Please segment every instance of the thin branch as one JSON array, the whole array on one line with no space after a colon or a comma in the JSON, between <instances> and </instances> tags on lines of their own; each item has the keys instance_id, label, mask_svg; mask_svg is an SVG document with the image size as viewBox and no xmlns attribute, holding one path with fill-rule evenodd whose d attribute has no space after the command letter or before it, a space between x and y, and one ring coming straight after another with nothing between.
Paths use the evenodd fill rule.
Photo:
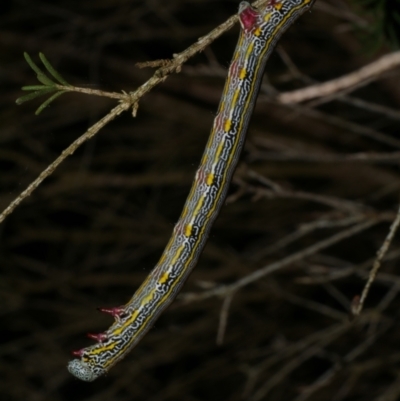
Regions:
<instances>
[{"instance_id":1,"label":"thin branch","mask_svg":"<svg viewBox=\"0 0 400 401\"><path fill-rule=\"evenodd\" d=\"M381 218L370 219L342 231L328 238L318 242L298 252L292 254L280 260L270 264L244 277L229 285L222 285L201 293L190 293L182 294L179 298L189 302L206 299L215 296L224 296L259 280L265 276L301 260L335 244L358 233L363 231L384 220L386 217L382 216Z\"/></svg>"},{"instance_id":2,"label":"thin branch","mask_svg":"<svg viewBox=\"0 0 400 401\"><path fill-rule=\"evenodd\" d=\"M224 299L220 314L220 317L218 330L217 337L216 341L217 345L222 345L223 343L226 330L229 313L229 311L234 294L235 293L229 293Z\"/></svg>"},{"instance_id":3,"label":"thin branch","mask_svg":"<svg viewBox=\"0 0 400 401\"><path fill-rule=\"evenodd\" d=\"M359 300L356 298L357 302L353 306L352 311L353 315L358 316L361 312L363 308L366 298L367 297L372 284L381 266L382 261L386 254L400 224L400 206L395 219L390 227L389 232L386 238L378 252L376 259L370 272L369 277L365 285L361 296Z\"/></svg>"},{"instance_id":4,"label":"thin branch","mask_svg":"<svg viewBox=\"0 0 400 401\"><path fill-rule=\"evenodd\" d=\"M314 383L304 389L293 401L305 401L318 391L332 383L335 377L347 367L351 363L367 351L378 339L380 337L388 331L392 324L388 322L384 322L382 328L376 333L366 338L363 342L359 344L348 353L341 359L335 363L334 363L332 367L321 374L314 382Z\"/></svg>"},{"instance_id":5,"label":"thin branch","mask_svg":"<svg viewBox=\"0 0 400 401\"><path fill-rule=\"evenodd\" d=\"M385 72L400 66L400 51L398 51L393 53L386 55L375 61L363 67L356 71L333 80L323 83L314 85L294 91L284 93L277 96L278 101L285 104L292 103L297 103L312 99L324 97L332 95L332 94L360 86L361 84L365 85L373 80L378 78Z\"/></svg>"},{"instance_id":6,"label":"thin branch","mask_svg":"<svg viewBox=\"0 0 400 401\"><path fill-rule=\"evenodd\" d=\"M300 113L305 116L308 116L320 120L324 122L351 132L358 135L370 138L376 141L393 147L400 148L400 140L371 128L349 121L342 120L342 119L333 115L308 107L308 105L302 105L284 104L277 102L272 104L280 104L283 106L293 110L296 115ZM259 100L270 103L271 99L265 96L259 96Z\"/></svg>"},{"instance_id":7,"label":"thin branch","mask_svg":"<svg viewBox=\"0 0 400 401\"><path fill-rule=\"evenodd\" d=\"M364 220L364 216L361 214L355 214L341 218L330 216L333 213L327 213L316 220L298 226L297 229L284 237L278 240L270 245L266 245L256 252L253 249L245 254L246 258L252 261L256 261L278 251L311 233L317 230L324 229L329 229L348 226ZM308 275L306 279L309 279Z\"/></svg>"},{"instance_id":8,"label":"thin branch","mask_svg":"<svg viewBox=\"0 0 400 401\"><path fill-rule=\"evenodd\" d=\"M268 185L272 189L263 188L248 184L239 178L234 178L233 182L238 185L245 187L246 192L254 194L258 198L264 197L269 199L274 198L289 198L306 200L322 204L342 211L354 213L354 212L358 213L366 209L366 207L360 203L342 199L335 197L315 194L303 191L298 191L286 189L267 178L250 169L247 172L248 177L255 179L264 185Z\"/></svg>"},{"instance_id":9,"label":"thin branch","mask_svg":"<svg viewBox=\"0 0 400 401\"><path fill-rule=\"evenodd\" d=\"M344 321L348 318L348 314L335 309L328 306L322 303L316 302L312 300L303 298L289 292L280 291L280 296L284 299L300 307L302 307L339 321Z\"/></svg>"},{"instance_id":10,"label":"thin branch","mask_svg":"<svg viewBox=\"0 0 400 401\"><path fill-rule=\"evenodd\" d=\"M122 101L129 101L129 97L126 93L108 92L105 91L88 88L86 88L71 86L56 85L57 90L62 90L70 92L74 92L86 94L90 95L106 97L119 100Z\"/></svg>"},{"instance_id":11,"label":"thin branch","mask_svg":"<svg viewBox=\"0 0 400 401\"><path fill-rule=\"evenodd\" d=\"M78 147L91 138L108 123L124 111L130 108L130 103L125 102L118 105L105 116L91 127L80 137L76 140L67 148L62 152L60 156L43 171L15 200L11 202L7 208L0 214L0 223L2 223L7 216L12 213L17 206L26 198L30 196L35 189L43 182L43 180L50 176L55 170L65 159L76 151Z\"/></svg>"}]
</instances>

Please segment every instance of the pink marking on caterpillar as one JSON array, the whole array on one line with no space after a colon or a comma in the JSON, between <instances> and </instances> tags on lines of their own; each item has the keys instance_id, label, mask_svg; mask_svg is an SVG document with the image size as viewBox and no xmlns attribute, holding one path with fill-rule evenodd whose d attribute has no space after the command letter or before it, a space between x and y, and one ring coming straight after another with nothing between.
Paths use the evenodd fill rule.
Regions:
<instances>
[{"instance_id":1,"label":"pink marking on caterpillar","mask_svg":"<svg viewBox=\"0 0 400 401\"><path fill-rule=\"evenodd\" d=\"M82 357L84 353L84 349L82 349L73 351L72 352L73 355L78 357Z\"/></svg>"},{"instance_id":2,"label":"pink marking on caterpillar","mask_svg":"<svg viewBox=\"0 0 400 401\"><path fill-rule=\"evenodd\" d=\"M100 312L112 315L112 317L116 320L118 320L124 312L124 309L126 309L122 306L118 307L108 308L97 308Z\"/></svg>"},{"instance_id":3,"label":"pink marking on caterpillar","mask_svg":"<svg viewBox=\"0 0 400 401\"><path fill-rule=\"evenodd\" d=\"M259 13L254 9L248 6L248 4L243 4L244 2L240 4L239 9L239 18L242 29L246 32L250 32L255 25L259 17Z\"/></svg>"},{"instance_id":4,"label":"pink marking on caterpillar","mask_svg":"<svg viewBox=\"0 0 400 401\"><path fill-rule=\"evenodd\" d=\"M104 333L93 334L91 333L87 333L87 337L96 341L100 342L104 342L108 338L106 334Z\"/></svg>"}]
</instances>

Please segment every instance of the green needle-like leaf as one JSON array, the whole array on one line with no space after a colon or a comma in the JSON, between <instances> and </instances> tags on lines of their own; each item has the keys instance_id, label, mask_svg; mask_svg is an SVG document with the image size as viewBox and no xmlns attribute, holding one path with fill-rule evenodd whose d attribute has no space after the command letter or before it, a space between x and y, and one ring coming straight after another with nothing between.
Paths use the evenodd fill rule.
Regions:
<instances>
[{"instance_id":1,"label":"green needle-like leaf","mask_svg":"<svg viewBox=\"0 0 400 401\"><path fill-rule=\"evenodd\" d=\"M47 86L54 86L57 84L45 75L43 74L39 74L41 75L37 75L37 79L42 83Z\"/></svg>"},{"instance_id":2,"label":"green needle-like leaf","mask_svg":"<svg viewBox=\"0 0 400 401\"><path fill-rule=\"evenodd\" d=\"M36 110L35 115L37 115L41 113L45 107L46 107L53 101L67 91L59 91L54 94L48 99Z\"/></svg>"},{"instance_id":3,"label":"green needle-like leaf","mask_svg":"<svg viewBox=\"0 0 400 401\"><path fill-rule=\"evenodd\" d=\"M43 71L35 64L31 58L28 53L24 52L24 57L28 64L36 73L39 76L45 75Z\"/></svg>"},{"instance_id":4,"label":"green needle-like leaf","mask_svg":"<svg viewBox=\"0 0 400 401\"><path fill-rule=\"evenodd\" d=\"M45 101L44 101L36 111L36 115L40 114L42 110L46 107L58 97L67 91L65 90L58 90L59 85L46 75L46 73L39 68L30 57L28 53L24 52L24 57L30 67L36 72L38 81L44 85L30 85L22 87L22 90L27 91L33 91L33 92L19 98L15 101L18 105L49 93L54 93ZM39 53L40 58L47 71L61 84L65 86L72 87L54 68L45 57L43 53Z\"/></svg>"},{"instance_id":5,"label":"green needle-like leaf","mask_svg":"<svg viewBox=\"0 0 400 401\"><path fill-rule=\"evenodd\" d=\"M28 86L23 86L21 89L25 91L29 91L31 90L38 91L43 90L48 88L48 86L46 85L30 85Z\"/></svg>"},{"instance_id":6,"label":"green needle-like leaf","mask_svg":"<svg viewBox=\"0 0 400 401\"><path fill-rule=\"evenodd\" d=\"M48 88L46 89L42 89L26 95L21 97L16 100L16 103L19 105L25 102L36 98L37 97L44 95L48 93L53 92L57 89L53 88Z\"/></svg>"},{"instance_id":7,"label":"green needle-like leaf","mask_svg":"<svg viewBox=\"0 0 400 401\"><path fill-rule=\"evenodd\" d=\"M39 56L43 64L51 75L60 83L66 86L71 86L54 68L47 59L43 53L39 53Z\"/></svg>"}]
</instances>

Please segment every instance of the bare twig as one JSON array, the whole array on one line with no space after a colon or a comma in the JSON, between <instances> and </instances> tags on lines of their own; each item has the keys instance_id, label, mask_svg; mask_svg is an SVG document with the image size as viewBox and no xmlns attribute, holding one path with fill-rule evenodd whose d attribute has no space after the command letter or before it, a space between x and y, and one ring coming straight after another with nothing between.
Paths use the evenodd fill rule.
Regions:
<instances>
[{"instance_id":1,"label":"bare twig","mask_svg":"<svg viewBox=\"0 0 400 401\"><path fill-rule=\"evenodd\" d=\"M299 112L303 115L308 116L340 128L351 132L358 135L370 138L376 141L393 147L400 148L400 140L370 127L346 120L331 114L315 109L308 107L308 105L299 105L287 104L286 107L293 110L296 116ZM259 100L271 103L271 99L266 96L259 96Z\"/></svg>"},{"instance_id":2,"label":"bare twig","mask_svg":"<svg viewBox=\"0 0 400 401\"><path fill-rule=\"evenodd\" d=\"M7 208L0 214L0 223L3 222L6 217L13 212L16 207L26 198L30 196L35 189L43 182L43 180L50 176L55 170L67 157L71 155L85 142L97 134L98 131L120 114L130 108L130 103L124 102L115 107L113 110L87 130L83 135L76 140L67 148L62 152L60 156L43 171L15 200L11 202Z\"/></svg>"},{"instance_id":3,"label":"bare twig","mask_svg":"<svg viewBox=\"0 0 400 401\"><path fill-rule=\"evenodd\" d=\"M363 67L356 71L333 80L320 84L313 85L305 88L294 91L284 93L277 96L277 100L283 103L297 103L316 98L326 97L338 92L361 86L360 84L366 85L373 80L378 78L385 72L400 66L400 51L398 51L384 56L377 60Z\"/></svg>"},{"instance_id":4,"label":"bare twig","mask_svg":"<svg viewBox=\"0 0 400 401\"><path fill-rule=\"evenodd\" d=\"M376 259L370 272L369 277L365 285L361 296L358 302L357 301L352 310L353 314L357 316L361 313L362 309L371 286L381 266L382 261L386 254L397 230L399 226L400 222L400 206L395 219L390 227L389 232L386 238L378 252Z\"/></svg>"},{"instance_id":5,"label":"bare twig","mask_svg":"<svg viewBox=\"0 0 400 401\"><path fill-rule=\"evenodd\" d=\"M126 93L122 93L110 92L99 90L88 88L86 88L71 86L56 85L57 89L61 91L74 92L86 94L96 96L106 97L114 99L117 99L121 101L128 101L129 103L129 97Z\"/></svg>"},{"instance_id":6,"label":"bare twig","mask_svg":"<svg viewBox=\"0 0 400 401\"><path fill-rule=\"evenodd\" d=\"M217 345L222 345L223 343L226 330L229 312L229 311L234 294L235 293L229 293L224 299L220 314L220 317L218 330L217 337L216 341Z\"/></svg>"},{"instance_id":7,"label":"bare twig","mask_svg":"<svg viewBox=\"0 0 400 401\"><path fill-rule=\"evenodd\" d=\"M318 242L298 252L292 254L276 262L270 264L244 277L229 285L224 285L218 286L212 289L199 294L191 293L182 294L180 298L187 301L201 300L215 296L224 296L250 284L257 281L265 276L270 274L291 264L297 262L326 248L346 238L350 237L371 227L381 221L382 219L377 218L364 221L358 224L340 232L328 238Z\"/></svg>"},{"instance_id":8,"label":"bare twig","mask_svg":"<svg viewBox=\"0 0 400 401\"><path fill-rule=\"evenodd\" d=\"M247 172L248 177L255 179L264 185L271 187L271 189L266 189L248 184L237 178L234 178L234 182L237 184L245 187L247 192L252 193L257 197L275 198L290 198L306 200L322 204L345 212L360 213L365 207L360 203L345 200L335 197L315 194L303 191L297 191L285 189L280 185L250 169Z\"/></svg>"},{"instance_id":9,"label":"bare twig","mask_svg":"<svg viewBox=\"0 0 400 401\"><path fill-rule=\"evenodd\" d=\"M376 333L367 337L363 342L359 344L353 349L343 357L343 359L333 364L333 366L318 377L313 384L302 391L300 395L293 400L295 401L304 401L310 398L311 396L324 387L330 384L340 371L357 358L361 355L365 353L377 340L380 337L385 333L386 333L391 326L390 322L384 322L383 327Z\"/></svg>"},{"instance_id":10,"label":"bare twig","mask_svg":"<svg viewBox=\"0 0 400 401\"><path fill-rule=\"evenodd\" d=\"M253 251L246 254L246 257L254 261L261 259L272 253L276 252L291 244L316 230L349 226L364 220L364 216L361 214L354 214L349 217L338 218L333 216L331 218L330 214L326 214L316 220L306 224L300 224L297 229L271 245L265 246L256 252Z\"/></svg>"}]
</instances>

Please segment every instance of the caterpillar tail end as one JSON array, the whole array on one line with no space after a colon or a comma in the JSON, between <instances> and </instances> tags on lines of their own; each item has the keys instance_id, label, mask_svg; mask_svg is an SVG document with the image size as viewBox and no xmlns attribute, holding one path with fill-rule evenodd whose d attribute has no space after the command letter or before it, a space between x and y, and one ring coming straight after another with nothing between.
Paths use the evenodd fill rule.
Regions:
<instances>
[{"instance_id":1,"label":"caterpillar tail end","mask_svg":"<svg viewBox=\"0 0 400 401\"><path fill-rule=\"evenodd\" d=\"M86 363L79 359L74 359L68 363L67 367L69 372L77 378L83 381L89 382L93 381L106 372L101 369L95 371Z\"/></svg>"}]
</instances>

